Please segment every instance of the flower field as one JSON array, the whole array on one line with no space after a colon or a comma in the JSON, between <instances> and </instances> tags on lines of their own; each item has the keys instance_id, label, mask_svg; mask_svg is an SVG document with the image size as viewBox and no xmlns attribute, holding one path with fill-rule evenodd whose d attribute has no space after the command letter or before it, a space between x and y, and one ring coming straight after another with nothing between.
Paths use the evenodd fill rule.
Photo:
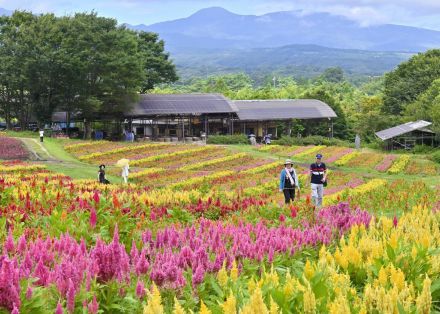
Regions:
<instances>
[{"instance_id":1,"label":"flower field","mask_svg":"<svg viewBox=\"0 0 440 314\"><path fill-rule=\"evenodd\" d=\"M0 133L0 160L11 160L24 159L28 158L28 153L20 140L8 137L5 136Z\"/></svg>"},{"instance_id":2,"label":"flower field","mask_svg":"<svg viewBox=\"0 0 440 314\"><path fill-rule=\"evenodd\" d=\"M108 163L108 172L117 171L112 165L120 158L132 158L129 184L100 185L95 179L78 180L47 169L46 164L0 161L0 236L2 251L0 262L0 313L291 313L429 313L439 309L440 295L440 210L440 182L434 185L419 180L416 174L426 161L406 161L377 153L368 160L353 153L359 153L343 147L264 147L259 149L266 157L231 150L226 147L165 144L135 144L100 142L79 142L65 146L65 150L86 164ZM308 182L308 165L318 151L333 162L342 161L340 165L329 170L329 185L325 190L324 207L319 209L312 206ZM293 157L302 190L294 204L284 207L282 193L278 192L279 174L283 166L284 151L296 151ZM388 171L395 166L399 173L404 171L408 179L395 176ZM363 174L358 169L369 168L377 172Z\"/></svg>"}]
</instances>

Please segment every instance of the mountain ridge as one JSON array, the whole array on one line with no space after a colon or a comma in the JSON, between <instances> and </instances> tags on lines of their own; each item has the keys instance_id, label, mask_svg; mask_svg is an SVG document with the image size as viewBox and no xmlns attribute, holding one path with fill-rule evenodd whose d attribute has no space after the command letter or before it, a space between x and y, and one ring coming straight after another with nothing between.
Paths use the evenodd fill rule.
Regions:
<instances>
[{"instance_id":1,"label":"mountain ridge","mask_svg":"<svg viewBox=\"0 0 440 314\"><path fill-rule=\"evenodd\" d=\"M185 47L206 48L223 48L228 46L235 48L281 47L291 44L316 44L322 46L334 48L379 51L421 52L431 48L440 47L440 31L426 29L409 26L390 24L363 26L345 17L326 13L316 13L304 15L299 11L284 11L268 13L263 15L239 15L220 7L212 7L200 10L185 18L148 25L143 24L135 25L125 24L132 29L157 32L166 42L170 49Z\"/></svg>"}]
</instances>

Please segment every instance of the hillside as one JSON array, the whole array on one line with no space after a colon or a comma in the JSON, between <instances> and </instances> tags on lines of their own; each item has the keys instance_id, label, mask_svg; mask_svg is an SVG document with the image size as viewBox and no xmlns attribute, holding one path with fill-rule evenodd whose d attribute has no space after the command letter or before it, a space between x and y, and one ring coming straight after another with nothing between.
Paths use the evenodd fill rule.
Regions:
<instances>
[{"instance_id":1,"label":"hillside","mask_svg":"<svg viewBox=\"0 0 440 314\"><path fill-rule=\"evenodd\" d=\"M184 79L193 76L203 76L228 73L244 72L254 77L272 73L282 75L292 75L296 77L309 78L321 74L326 68L340 66L348 76L377 76L391 70L401 62L408 59L412 54L395 52L378 52L361 50L337 49L313 45L290 45L285 47L271 48L227 49L202 49L180 48L172 51L172 57L177 65L180 76Z\"/></svg>"}]
</instances>

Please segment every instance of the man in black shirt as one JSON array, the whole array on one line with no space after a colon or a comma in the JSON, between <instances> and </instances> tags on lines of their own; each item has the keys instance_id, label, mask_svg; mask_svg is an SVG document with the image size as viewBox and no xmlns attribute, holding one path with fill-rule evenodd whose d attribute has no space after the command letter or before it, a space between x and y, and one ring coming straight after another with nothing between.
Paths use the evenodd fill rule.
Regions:
<instances>
[{"instance_id":1,"label":"man in black shirt","mask_svg":"<svg viewBox=\"0 0 440 314\"><path fill-rule=\"evenodd\" d=\"M316 162L310 165L311 184L312 196L312 200L316 207L319 208L322 206L324 183L326 182L327 172L326 165L321 160L323 155L320 154L316 154Z\"/></svg>"}]
</instances>

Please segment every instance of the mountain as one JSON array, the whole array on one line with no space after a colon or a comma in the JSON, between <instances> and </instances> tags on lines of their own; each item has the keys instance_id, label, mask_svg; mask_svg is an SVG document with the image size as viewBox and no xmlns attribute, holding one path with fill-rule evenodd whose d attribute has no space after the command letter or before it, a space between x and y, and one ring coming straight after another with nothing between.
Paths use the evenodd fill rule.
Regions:
<instances>
[{"instance_id":1,"label":"mountain","mask_svg":"<svg viewBox=\"0 0 440 314\"><path fill-rule=\"evenodd\" d=\"M203 76L217 74L244 72L250 75L255 79L270 74L308 78L321 74L326 68L338 66L342 68L348 77L371 76L378 76L393 69L400 63L411 57L413 53L397 52L382 52L348 49L338 49L312 45L289 45L282 47L235 49L180 48L173 52L172 56L177 66L180 76L184 79L188 79L194 76Z\"/></svg>"},{"instance_id":2,"label":"mountain","mask_svg":"<svg viewBox=\"0 0 440 314\"><path fill-rule=\"evenodd\" d=\"M0 16L8 16L12 15L13 11L2 8L0 8Z\"/></svg>"},{"instance_id":3,"label":"mountain","mask_svg":"<svg viewBox=\"0 0 440 314\"><path fill-rule=\"evenodd\" d=\"M277 47L295 44L324 46L334 48L385 51L421 52L431 48L440 47L440 32L436 31L413 27L389 24L364 27L344 17L325 13L303 14L299 11L276 12L259 16L251 15L238 15L218 7L214 7L201 10L186 18L149 25L126 25L133 29L157 32L166 41L168 49L172 52L184 47L217 49L240 48Z\"/></svg>"}]
</instances>

